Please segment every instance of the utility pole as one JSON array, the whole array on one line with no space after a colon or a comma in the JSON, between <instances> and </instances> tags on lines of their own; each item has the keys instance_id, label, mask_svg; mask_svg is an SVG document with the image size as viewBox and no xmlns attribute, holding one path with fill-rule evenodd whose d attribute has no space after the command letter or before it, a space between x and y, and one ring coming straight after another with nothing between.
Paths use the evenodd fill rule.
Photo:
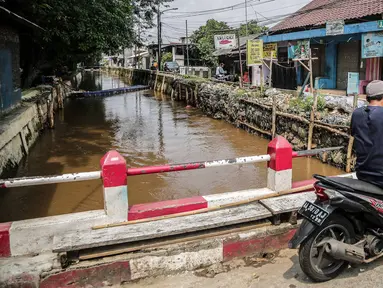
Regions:
<instances>
[{"instance_id":1,"label":"utility pole","mask_svg":"<svg viewBox=\"0 0 383 288\"><path fill-rule=\"evenodd\" d=\"M161 18L160 3L158 3L157 14L157 18L158 38L158 69L160 72L161 64Z\"/></svg>"},{"instance_id":2,"label":"utility pole","mask_svg":"<svg viewBox=\"0 0 383 288\"><path fill-rule=\"evenodd\" d=\"M246 36L248 36L248 21L247 6L247 0L245 0L245 14L246 28Z\"/></svg>"},{"instance_id":3,"label":"utility pole","mask_svg":"<svg viewBox=\"0 0 383 288\"><path fill-rule=\"evenodd\" d=\"M187 20L185 20L186 22L186 47L187 61L187 65L186 74L188 74L189 68L189 53L188 38L188 24Z\"/></svg>"},{"instance_id":4,"label":"utility pole","mask_svg":"<svg viewBox=\"0 0 383 288\"><path fill-rule=\"evenodd\" d=\"M237 33L237 40L239 56L240 73L240 88L244 87L243 86L243 76L242 59L241 52L240 39L240 35L239 30L238 28L236 35Z\"/></svg>"},{"instance_id":5,"label":"utility pole","mask_svg":"<svg viewBox=\"0 0 383 288\"><path fill-rule=\"evenodd\" d=\"M137 36L138 40L137 38L138 43L136 43L135 48L135 68L139 69L140 68L139 66L139 62L138 64L139 60L138 51L137 51L138 49L137 44L139 44L141 39L140 32L141 34L141 28L140 30L141 26L140 19L139 20L137 30L137 34L138 38Z\"/></svg>"}]
</instances>

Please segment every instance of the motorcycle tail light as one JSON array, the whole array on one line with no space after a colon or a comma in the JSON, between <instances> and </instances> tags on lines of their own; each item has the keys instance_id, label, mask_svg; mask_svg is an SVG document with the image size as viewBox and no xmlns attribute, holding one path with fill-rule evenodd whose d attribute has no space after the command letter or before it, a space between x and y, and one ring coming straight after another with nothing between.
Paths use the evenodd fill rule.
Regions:
<instances>
[{"instance_id":1,"label":"motorcycle tail light","mask_svg":"<svg viewBox=\"0 0 383 288\"><path fill-rule=\"evenodd\" d=\"M325 193L325 189L315 184L314 185L315 193L320 201L325 201L329 200L329 198L327 194Z\"/></svg>"}]
</instances>

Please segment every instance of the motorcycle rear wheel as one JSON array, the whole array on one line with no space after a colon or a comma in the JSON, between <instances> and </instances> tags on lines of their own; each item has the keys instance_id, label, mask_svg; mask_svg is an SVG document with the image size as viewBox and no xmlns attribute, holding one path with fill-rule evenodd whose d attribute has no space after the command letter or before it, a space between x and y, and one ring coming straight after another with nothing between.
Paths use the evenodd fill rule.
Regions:
<instances>
[{"instance_id":1,"label":"motorcycle rear wheel","mask_svg":"<svg viewBox=\"0 0 383 288\"><path fill-rule=\"evenodd\" d=\"M337 214L332 214L322 226L317 228L310 237L301 244L299 250L299 261L301 269L309 278L315 282L324 282L335 278L340 274L348 267L349 263L345 261L334 259L324 251L324 247L316 246L320 241L326 237L331 237L339 241L344 241L345 243L352 244L355 238L355 233L352 225L348 219L341 215Z\"/></svg>"}]
</instances>

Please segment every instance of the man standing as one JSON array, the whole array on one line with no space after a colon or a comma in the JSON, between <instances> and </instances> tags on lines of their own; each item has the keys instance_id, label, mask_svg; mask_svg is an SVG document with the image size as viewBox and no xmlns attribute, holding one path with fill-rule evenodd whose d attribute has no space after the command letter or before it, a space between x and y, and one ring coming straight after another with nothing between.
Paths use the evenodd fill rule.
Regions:
<instances>
[{"instance_id":1,"label":"man standing","mask_svg":"<svg viewBox=\"0 0 383 288\"><path fill-rule=\"evenodd\" d=\"M368 106L357 108L352 115L351 126L351 133L354 138L354 148L357 156L356 167L357 179L374 184L383 188L383 81L376 80L369 83L366 89L367 95Z\"/></svg>"}]
</instances>

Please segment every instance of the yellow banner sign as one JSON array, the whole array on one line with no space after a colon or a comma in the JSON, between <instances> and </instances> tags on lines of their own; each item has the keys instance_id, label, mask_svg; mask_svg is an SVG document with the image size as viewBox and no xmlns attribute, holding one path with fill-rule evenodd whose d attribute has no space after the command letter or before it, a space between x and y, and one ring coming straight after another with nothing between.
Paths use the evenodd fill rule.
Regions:
<instances>
[{"instance_id":1,"label":"yellow banner sign","mask_svg":"<svg viewBox=\"0 0 383 288\"><path fill-rule=\"evenodd\" d=\"M263 57L266 59L272 59L270 58L276 59L277 57L277 43L265 43L263 46Z\"/></svg>"},{"instance_id":2,"label":"yellow banner sign","mask_svg":"<svg viewBox=\"0 0 383 288\"><path fill-rule=\"evenodd\" d=\"M262 64L263 54L263 41L261 40L248 40L247 43L247 66L256 65L260 65Z\"/></svg>"}]
</instances>

